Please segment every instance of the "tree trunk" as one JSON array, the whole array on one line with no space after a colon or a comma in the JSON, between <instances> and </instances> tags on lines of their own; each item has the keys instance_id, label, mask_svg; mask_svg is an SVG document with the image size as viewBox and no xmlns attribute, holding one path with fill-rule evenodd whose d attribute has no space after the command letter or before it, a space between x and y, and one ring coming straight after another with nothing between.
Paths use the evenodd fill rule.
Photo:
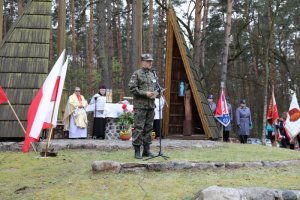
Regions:
<instances>
[{"instance_id":1,"label":"tree trunk","mask_svg":"<svg viewBox=\"0 0 300 200\"><path fill-rule=\"evenodd\" d=\"M126 66L124 66L125 80L125 89L126 87L125 93L127 93L128 89L127 85L129 81L130 77L133 72L133 67L131 64L131 51L132 53L131 40L131 5L130 0L127 0L127 8L126 29L126 49L127 47L126 56Z\"/></svg>"},{"instance_id":2,"label":"tree trunk","mask_svg":"<svg viewBox=\"0 0 300 200\"><path fill-rule=\"evenodd\" d=\"M111 4L112 0L106 0L107 19L107 29L106 27L107 34L106 32L107 39L105 45L106 43L107 49L107 59L108 71L110 79L108 79L107 86L108 88L112 88L112 71L113 65L112 60L113 62L114 51L113 44L114 44L113 40L112 23L112 9Z\"/></svg>"},{"instance_id":3,"label":"tree trunk","mask_svg":"<svg viewBox=\"0 0 300 200\"><path fill-rule=\"evenodd\" d=\"M73 63L76 63L77 61L76 43L76 39L75 26L75 0L71 0L71 10L72 26L72 59Z\"/></svg>"},{"instance_id":4,"label":"tree trunk","mask_svg":"<svg viewBox=\"0 0 300 200\"><path fill-rule=\"evenodd\" d=\"M117 41L117 46L118 60L120 64L120 75L121 75L119 83L118 88L122 90L124 94L124 80L126 76L126 74L124 77L124 73L123 56L123 47L122 43L121 26L121 19L120 14L117 14L115 18L117 23L116 23ZM122 3L118 0L116 4L116 8L119 13L120 8L120 3Z\"/></svg>"},{"instance_id":5,"label":"tree trunk","mask_svg":"<svg viewBox=\"0 0 300 200\"><path fill-rule=\"evenodd\" d=\"M89 26L88 28L86 44L87 48L86 64L87 74L86 78L87 84L87 90L89 93L90 94L95 93L93 83L92 64L93 66L93 17L94 5L93 0L90 0L90 17Z\"/></svg>"},{"instance_id":6,"label":"tree trunk","mask_svg":"<svg viewBox=\"0 0 300 200\"><path fill-rule=\"evenodd\" d=\"M193 47L194 51L193 58L193 63L196 68L200 73L201 69L200 70L201 63L201 22L202 8L203 8L202 4L202 0L196 0L195 7L195 25L194 42Z\"/></svg>"},{"instance_id":7,"label":"tree trunk","mask_svg":"<svg viewBox=\"0 0 300 200\"><path fill-rule=\"evenodd\" d=\"M149 27L148 44L148 49L147 51L151 54L153 55L153 39L154 27L153 23L154 19L154 15L153 0L150 0L149 3Z\"/></svg>"},{"instance_id":8,"label":"tree trunk","mask_svg":"<svg viewBox=\"0 0 300 200\"><path fill-rule=\"evenodd\" d=\"M266 117L268 104L268 89L269 77L270 69L269 62L270 50L271 40L272 42L273 28L274 30L273 24L272 13L271 0L265 0L265 4L266 20L267 20L266 27L264 30L265 38L264 51L264 55L265 75L264 85L263 100L263 111L262 138L262 142L265 146L266 132L266 128L265 128L267 121Z\"/></svg>"},{"instance_id":9,"label":"tree trunk","mask_svg":"<svg viewBox=\"0 0 300 200\"><path fill-rule=\"evenodd\" d=\"M206 31L208 19L209 1L210 0L202 0L204 1L203 4L204 10L203 19L201 35L201 38L200 43L201 41L200 48L200 68L201 72L205 78L206 72L205 57L205 43ZM205 89L206 87L206 82L204 77L201 81L202 84Z\"/></svg>"},{"instance_id":10,"label":"tree trunk","mask_svg":"<svg viewBox=\"0 0 300 200\"><path fill-rule=\"evenodd\" d=\"M24 0L17 0L18 14L19 17L23 12L25 4Z\"/></svg>"},{"instance_id":11,"label":"tree trunk","mask_svg":"<svg viewBox=\"0 0 300 200\"><path fill-rule=\"evenodd\" d=\"M233 0L227 0L227 15L226 19L225 36L225 44L223 52L222 65L222 71L221 80L224 84L224 87L226 87L227 73L227 65L229 50L230 37L231 27L231 22L232 10Z\"/></svg>"},{"instance_id":12,"label":"tree trunk","mask_svg":"<svg viewBox=\"0 0 300 200\"><path fill-rule=\"evenodd\" d=\"M138 0L133 0L132 3L132 25L133 29L131 41L132 42L132 46L131 63L132 71L134 71L139 68L141 67L141 61L140 56L142 52L142 6L142 2Z\"/></svg>"},{"instance_id":13,"label":"tree trunk","mask_svg":"<svg viewBox=\"0 0 300 200\"><path fill-rule=\"evenodd\" d=\"M54 55L53 39L53 30L51 26L50 31L50 39L49 44L50 42L49 46L50 50L49 48L49 58L48 71L50 72L52 68L53 65Z\"/></svg>"},{"instance_id":14,"label":"tree trunk","mask_svg":"<svg viewBox=\"0 0 300 200\"><path fill-rule=\"evenodd\" d=\"M60 55L65 48L65 41L66 23L66 0L60 0L59 2L58 9L59 13L58 18L58 55Z\"/></svg>"},{"instance_id":15,"label":"tree trunk","mask_svg":"<svg viewBox=\"0 0 300 200\"><path fill-rule=\"evenodd\" d=\"M110 81L111 77L109 77L109 71L106 54L105 49L106 29L107 29L106 25L105 6L105 1L100 1L98 4L98 16L99 14L98 21L98 27L99 25L98 31L98 35L99 45L98 49L99 53L99 69L102 69L101 77L101 81L107 86Z\"/></svg>"}]
</instances>

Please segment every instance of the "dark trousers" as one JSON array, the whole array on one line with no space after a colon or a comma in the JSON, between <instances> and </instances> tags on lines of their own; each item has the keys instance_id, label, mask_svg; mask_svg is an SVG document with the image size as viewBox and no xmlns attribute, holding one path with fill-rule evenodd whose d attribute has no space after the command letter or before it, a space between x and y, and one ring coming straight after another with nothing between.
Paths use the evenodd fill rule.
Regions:
<instances>
[{"instance_id":1,"label":"dark trousers","mask_svg":"<svg viewBox=\"0 0 300 200\"><path fill-rule=\"evenodd\" d=\"M240 135L239 138L240 136L240 141L242 144L246 144L247 142L248 135Z\"/></svg>"},{"instance_id":2,"label":"dark trousers","mask_svg":"<svg viewBox=\"0 0 300 200\"><path fill-rule=\"evenodd\" d=\"M94 118L93 131L93 136L97 138L105 139L105 135L106 123L106 118Z\"/></svg>"},{"instance_id":3,"label":"dark trousers","mask_svg":"<svg viewBox=\"0 0 300 200\"><path fill-rule=\"evenodd\" d=\"M229 140L229 132L231 131L225 131L225 129L223 126L223 140L224 142L228 142Z\"/></svg>"}]
</instances>

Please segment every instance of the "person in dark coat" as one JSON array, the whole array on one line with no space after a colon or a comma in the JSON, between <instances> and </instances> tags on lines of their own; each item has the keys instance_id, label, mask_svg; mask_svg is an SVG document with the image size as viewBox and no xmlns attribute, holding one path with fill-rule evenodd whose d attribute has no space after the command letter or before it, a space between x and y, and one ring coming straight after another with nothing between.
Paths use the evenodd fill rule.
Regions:
<instances>
[{"instance_id":1,"label":"person in dark coat","mask_svg":"<svg viewBox=\"0 0 300 200\"><path fill-rule=\"evenodd\" d=\"M227 127L223 126L223 140L224 142L228 142L229 140L229 136L230 132L232 129L233 116L232 109L233 111L232 106L229 102L229 97L226 97L227 108L229 113L230 118L230 122L228 126Z\"/></svg>"},{"instance_id":2,"label":"person in dark coat","mask_svg":"<svg viewBox=\"0 0 300 200\"><path fill-rule=\"evenodd\" d=\"M282 140L281 138L281 143L280 147L283 148L288 148L290 145L289 137L288 136L285 129L285 122L287 118L287 112L283 112L276 125L276 129L278 129L280 136L281 134Z\"/></svg>"},{"instance_id":3,"label":"person in dark coat","mask_svg":"<svg viewBox=\"0 0 300 200\"><path fill-rule=\"evenodd\" d=\"M105 139L106 120L106 117L104 112L104 108L106 101L106 87L107 86L103 85L99 87L99 92L95 94L92 98L90 102L90 104L95 104L94 116L93 133L93 138L98 139Z\"/></svg>"},{"instance_id":4,"label":"person in dark coat","mask_svg":"<svg viewBox=\"0 0 300 200\"><path fill-rule=\"evenodd\" d=\"M236 122L238 129L238 133L240 141L240 142L244 144L247 143L247 139L250 134L250 130L252 129L252 120L250 108L246 107L246 100L242 99L240 102L240 108L239 106L236 110Z\"/></svg>"}]
</instances>

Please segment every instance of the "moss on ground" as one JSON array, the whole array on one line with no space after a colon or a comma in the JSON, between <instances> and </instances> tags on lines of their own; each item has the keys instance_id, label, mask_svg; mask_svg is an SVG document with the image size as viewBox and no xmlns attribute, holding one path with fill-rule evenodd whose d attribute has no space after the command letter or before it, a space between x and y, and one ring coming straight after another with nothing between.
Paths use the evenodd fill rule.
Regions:
<instances>
[{"instance_id":1,"label":"moss on ground","mask_svg":"<svg viewBox=\"0 0 300 200\"><path fill-rule=\"evenodd\" d=\"M65 150L59 152L58 157L52 158L37 158L35 153L23 154L19 152L0 152L0 193L1 199L113 199L191 199L199 190L212 185L217 185L227 187L243 187L258 186L283 189L296 189L300 190L299 182L300 178L300 166L294 166L275 168L261 168L241 169L227 170L229 169L198 171L182 171L127 173L114 174L106 173L93 173L91 169L91 163L96 160L111 160L121 162L137 162L133 157L133 150L121 150L109 152L105 152L97 150ZM270 161L279 160L300 159L300 152L296 151L252 145L248 145L226 144L225 148L209 149L186 148L184 149L164 149L165 155L170 156L172 160L207 161L257 161L266 160ZM163 158L156 158L146 162L164 162Z\"/></svg>"}]
</instances>

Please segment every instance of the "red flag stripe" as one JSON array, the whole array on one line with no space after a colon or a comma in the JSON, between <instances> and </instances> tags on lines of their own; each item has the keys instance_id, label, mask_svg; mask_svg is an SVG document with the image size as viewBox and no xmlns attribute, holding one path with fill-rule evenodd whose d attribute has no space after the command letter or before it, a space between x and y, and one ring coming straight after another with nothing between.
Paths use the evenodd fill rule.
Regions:
<instances>
[{"instance_id":1,"label":"red flag stripe","mask_svg":"<svg viewBox=\"0 0 300 200\"><path fill-rule=\"evenodd\" d=\"M38 92L36 96L32 102L29 108L27 118L27 125L25 138L23 148L23 152L28 152L30 148L30 143L36 141L38 140L36 139L28 136L31 131L31 127L32 129L33 122L35 119L36 114L40 104L41 100L43 96L43 87L41 87Z\"/></svg>"},{"instance_id":2,"label":"red flag stripe","mask_svg":"<svg viewBox=\"0 0 300 200\"><path fill-rule=\"evenodd\" d=\"M60 77L57 77L57 78L53 92L51 99L51 101L56 101L58 92L59 85L60 81Z\"/></svg>"}]
</instances>

